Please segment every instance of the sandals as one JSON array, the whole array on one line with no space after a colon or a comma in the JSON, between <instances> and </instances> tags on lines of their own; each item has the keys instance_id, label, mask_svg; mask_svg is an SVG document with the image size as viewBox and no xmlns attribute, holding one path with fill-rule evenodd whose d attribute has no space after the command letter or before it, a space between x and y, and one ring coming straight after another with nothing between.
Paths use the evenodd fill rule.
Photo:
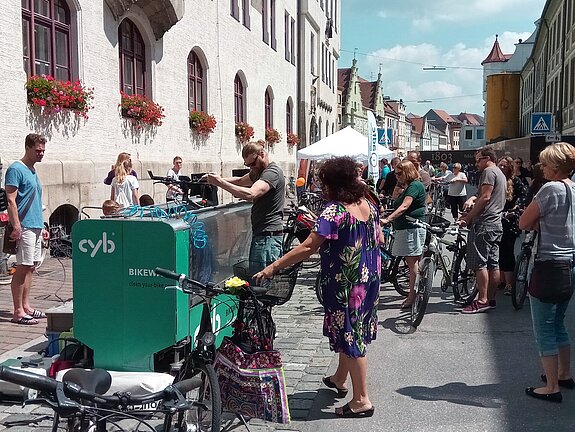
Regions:
<instances>
[{"instance_id":1,"label":"sandals","mask_svg":"<svg viewBox=\"0 0 575 432\"><path fill-rule=\"evenodd\" d=\"M35 325L40 324L38 320L29 315L26 315L21 318L17 320L12 318L11 322L16 324L25 325Z\"/></svg>"},{"instance_id":2,"label":"sandals","mask_svg":"<svg viewBox=\"0 0 575 432\"><path fill-rule=\"evenodd\" d=\"M31 313L27 314L33 318L37 319L42 318L46 318L46 314L40 310L34 309Z\"/></svg>"},{"instance_id":3,"label":"sandals","mask_svg":"<svg viewBox=\"0 0 575 432\"><path fill-rule=\"evenodd\" d=\"M346 396L348 392L348 389L342 389L337 387L336 384L331 381L331 376L327 376L322 378L322 381L325 386L329 388L335 389L337 392L337 397L342 398Z\"/></svg>"},{"instance_id":4,"label":"sandals","mask_svg":"<svg viewBox=\"0 0 575 432\"><path fill-rule=\"evenodd\" d=\"M355 412L350 408L349 403L348 403L343 406L335 409L336 416L346 418L364 418L373 416L375 409L373 406L368 409L363 411Z\"/></svg>"}]
</instances>

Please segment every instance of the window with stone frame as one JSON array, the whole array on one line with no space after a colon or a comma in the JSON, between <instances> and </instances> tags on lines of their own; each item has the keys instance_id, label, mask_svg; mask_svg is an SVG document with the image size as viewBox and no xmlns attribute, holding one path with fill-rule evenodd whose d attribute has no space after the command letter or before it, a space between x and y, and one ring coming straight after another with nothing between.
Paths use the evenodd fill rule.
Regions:
<instances>
[{"instance_id":1,"label":"window with stone frame","mask_svg":"<svg viewBox=\"0 0 575 432\"><path fill-rule=\"evenodd\" d=\"M198 55L193 51L191 51L188 57L188 89L189 111L206 111L206 96L204 93L204 89L208 89L205 82L204 68Z\"/></svg>"},{"instance_id":2,"label":"window with stone frame","mask_svg":"<svg viewBox=\"0 0 575 432\"><path fill-rule=\"evenodd\" d=\"M66 0L21 0L22 15L23 61L24 68L28 76L39 75L48 75L62 81L72 81L71 61L71 12Z\"/></svg>"},{"instance_id":3,"label":"window with stone frame","mask_svg":"<svg viewBox=\"0 0 575 432\"><path fill-rule=\"evenodd\" d=\"M245 87L243 82L239 74L236 74L234 82L234 102L235 118L235 122L246 122L245 109Z\"/></svg>"},{"instance_id":4,"label":"window with stone frame","mask_svg":"<svg viewBox=\"0 0 575 432\"><path fill-rule=\"evenodd\" d=\"M288 99L286 103L286 135L293 132L293 109L292 104L290 99Z\"/></svg>"},{"instance_id":5,"label":"window with stone frame","mask_svg":"<svg viewBox=\"0 0 575 432\"><path fill-rule=\"evenodd\" d=\"M265 128L273 128L273 98L271 92L272 91L268 88L265 93L264 99L265 123Z\"/></svg>"},{"instance_id":6,"label":"window with stone frame","mask_svg":"<svg viewBox=\"0 0 575 432\"><path fill-rule=\"evenodd\" d=\"M129 95L137 94L142 95L146 95L146 69L145 46L143 39L136 25L130 20L125 18L120 25L118 34L119 42L120 72L120 90Z\"/></svg>"}]
</instances>

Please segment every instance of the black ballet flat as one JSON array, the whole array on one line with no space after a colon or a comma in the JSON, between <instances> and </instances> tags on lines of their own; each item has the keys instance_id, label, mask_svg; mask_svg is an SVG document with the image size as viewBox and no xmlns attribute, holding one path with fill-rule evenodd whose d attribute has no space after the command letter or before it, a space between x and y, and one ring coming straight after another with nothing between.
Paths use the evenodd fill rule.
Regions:
<instances>
[{"instance_id":1,"label":"black ballet flat","mask_svg":"<svg viewBox=\"0 0 575 432\"><path fill-rule=\"evenodd\" d=\"M558 380L558 382L559 386L564 388L571 389L575 389L575 382L572 377L568 379L564 380ZM546 383L547 383L546 375L542 374L541 376L541 380Z\"/></svg>"},{"instance_id":2,"label":"black ballet flat","mask_svg":"<svg viewBox=\"0 0 575 432\"><path fill-rule=\"evenodd\" d=\"M331 376L327 376L322 378L322 381L325 386L329 388L334 389L337 391L337 395L339 398L343 398L347 395L348 391L347 389L342 389L337 387L336 384L331 381Z\"/></svg>"},{"instance_id":3,"label":"black ballet flat","mask_svg":"<svg viewBox=\"0 0 575 432\"><path fill-rule=\"evenodd\" d=\"M360 418L369 417L373 416L375 410L373 406L369 409L363 411L355 412L350 408L349 403L341 407L341 410L336 407L335 413L338 417L349 418Z\"/></svg>"},{"instance_id":4,"label":"black ballet flat","mask_svg":"<svg viewBox=\"0 0 575 432\"><path fill-rule=\"evenodd\" d=\"M559 392L548 394L536 393L534 387L528 387L530 388L526 388L525 392L527 395L532 397L538 399L551 402L560 403L562 402L562 396L561 392Z\"/></svg>"}]
</instances>

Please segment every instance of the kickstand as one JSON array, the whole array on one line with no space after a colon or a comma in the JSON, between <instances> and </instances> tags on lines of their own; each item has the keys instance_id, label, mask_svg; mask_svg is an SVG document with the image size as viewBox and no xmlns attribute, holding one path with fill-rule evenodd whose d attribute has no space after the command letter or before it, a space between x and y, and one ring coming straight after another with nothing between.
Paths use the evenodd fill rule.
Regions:
<instances>
[{"instance_id":1,"label":"kickstand","mask_svg":"<svg viewBox=\"0 0 575 432\"><path fill-rule=\"evenodd\" d=\"M245 418L242 414L236 413L236 417L240 420L243 425L244 425L248 432L250 432L250 430L247 422Z\"/></svg>"}]
</instances>

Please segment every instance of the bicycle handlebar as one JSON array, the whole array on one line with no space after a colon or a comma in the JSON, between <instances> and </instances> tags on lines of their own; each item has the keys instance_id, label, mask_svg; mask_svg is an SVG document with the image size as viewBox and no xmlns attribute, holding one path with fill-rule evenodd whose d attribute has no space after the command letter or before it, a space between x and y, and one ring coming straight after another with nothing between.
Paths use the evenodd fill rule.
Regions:
<instances>
[{"instance_id":1,"label":"bicycle handlebar","mask_svg":"<svg viewBox=\"0 0 575 432\"><path fill-rule=\"evenodd\" d=\"M157 275L173 280L177 281L183 292L187 294L197 294L198 289L214 294L230 294L229 292L216 287L216 285L210 282L206 284L200 282L189 278L184 274L179 274L171 270L159 267L155 267L154 271Z\"/></svg>"},{"instance_id":2,"label":"bicycle handlebar","mask_svg":"<svg viewBox=\"0 0 575 432\"><path fill-rule=\"evenodd\" d=\"M108 406L116 410L119 406L126 407L134 405L142 405L162 400L166 401L173 400L177 400L190 389L190 380L181 381L170 385L164 389L147 395L132 395L128 392L120 392L110 396L106 396L84 390L75 383L67 382L60 382L54 379L22 370L0 366L0 379L19 385L46 393L54 397L58 402L59 407L64 403L68 409L71 401L79 410L81 406L78 400L84 400ZM65 397L72 399L72 401L61 400L58 396L59 389L62 389Z\"/></svg>"}]
</instances>

